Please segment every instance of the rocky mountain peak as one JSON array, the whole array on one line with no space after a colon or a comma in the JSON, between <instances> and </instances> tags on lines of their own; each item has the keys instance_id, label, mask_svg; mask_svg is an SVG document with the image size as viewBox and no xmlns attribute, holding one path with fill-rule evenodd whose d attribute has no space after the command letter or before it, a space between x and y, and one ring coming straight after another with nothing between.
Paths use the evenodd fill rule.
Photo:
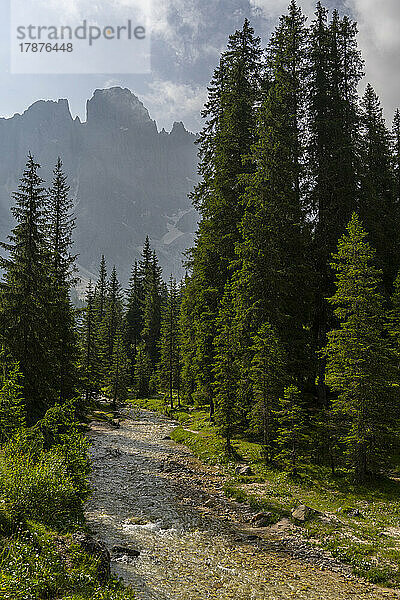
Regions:
<instances>
[{"instance_id":1,"label":"rocky mountain peak","mask_svg":"<svg viewBox=\"0 0 400 600\"><path fill-rule=\"evenodd\" d=\"M61 99L57 100L39 100L35 102L21 114L14 115L14 118L32 121L33 120L40 120L45 119L46 121L50 120L65 121L71 122L73 120L70 111L69 104L67 99Z\"/></svg>"},{"instance_id":2,"label":"rocky mountain peak","mask_svg":"<svg viewBox=\"0 0 400 600\"><path fill-rule=\"evenodd\" d=\"M110 122L114 122L121 126L129 127L133 125L141 125L154 124L147 110L137 96L128 89L119 87L113 87L105 89L96 89L92 97L87 103L87 121L89 124L100 121L103 123Z\"/></svg>"}]
</instances>

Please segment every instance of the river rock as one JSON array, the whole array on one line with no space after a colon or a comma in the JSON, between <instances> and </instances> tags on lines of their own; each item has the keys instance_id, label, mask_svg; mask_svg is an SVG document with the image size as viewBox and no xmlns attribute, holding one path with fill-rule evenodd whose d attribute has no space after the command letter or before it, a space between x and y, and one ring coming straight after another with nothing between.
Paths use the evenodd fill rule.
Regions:
<instances>
[{"instance_id":1,"label":"river rock","mask_svg":"<svg viewBox=\"0 0 400 600\"><path fill-rule=\"evenodd\" d=\"M288 518L284 518L282 519L271 526L270 531L276 533L283 534L290 531L294 527L290 520Z\"/></svg>"},{"instance_id":2,"label":"river rock","mask_svg":"<svg viewBox=\"0 0 400 600\"><path fill-rule=\"evenodd\" d=\"M253 534L249 534L251 535L247 535L245 539L248 541L252 542L253 541L255 542L261 540L260 536Z\"/></svg>"},{"instance_id":3,"label":"river rock","mask_svg":"<svg viewBox=\"0 0 400 600\"><path fill-rule=\"evenodd\" d=\"M235 474L239 475L240 476L249 476L254 475L254 474L250 466L245 466L247 465L243 466L237 466L235 469Z\"/></svg>"},{"instance_id":4,"label":"river rock","mask_svg":"<svg viewBox=\"0 0 400 600\"><path fill-rule=\"evenodd\" d=\"M128 518L125 522L130 525L139 525L143 526L148 524L149 522L148 520L142 517L133 516L133 517ZM152 506L154 506L154 502L149 502L145 504L147 507Z\"/></svg>"},{"instance_id":5,"label":"river rock","mask_svg":"<svg viewBox=\"0 0 400 600\"><path fill-rule=\"evenodd\" d=\"M97 572L97 576L100 582L103 582L108 580L110 576L110 554L107 548L103 542L98 540L87 534L78 534L73 537L73 541L78 544L85 553L97 559L98 561Z\"/></svg>"},{"instance_id":6,"label":"river rock","mask_svg":"<svg viewBox=\"0 0 400 600\"><path fill-rule=\"evenodd\" d=\"M305 505L300 505L294 509L291 514L292 518L296 520L301 522L305 522L314 518L319 514L321 514L317 511Z\"/></svg>"},{"instance_id":7,"label":"river rock","mask_svg":"<svg viewBox=\"0 0 400 600\"><path fill-rule=\"evenodd\" d=\"M347 515L347 516L359 518L364 518L364 516L360 510L356 508L354 509L348 509L343 512Z\"/></svg>"},{"instance_id":8,"label":"river rock","mask_svg":"<svg viewBox=\"0 0 400 600\"><path fill-rule=\"evenodd\" d=\"M140 551L137 550L132 548L117 545L112 547L112 552L117 555L119 556L123 556L124 555L132 558L136 558L140 556Z\"/></svg>"},{"instance_id":9,"label":"river rock","mask_svg":"<svg viewBox=\"0 0 400 600\"><path fill-rule=\"evenodd\" d=\"M254 515L252 519L251 520L252 525L255 527L267 527L273 523L274 521L273 516L271 512L261 512L255 515Z\"/></svg>"}]
</instances>

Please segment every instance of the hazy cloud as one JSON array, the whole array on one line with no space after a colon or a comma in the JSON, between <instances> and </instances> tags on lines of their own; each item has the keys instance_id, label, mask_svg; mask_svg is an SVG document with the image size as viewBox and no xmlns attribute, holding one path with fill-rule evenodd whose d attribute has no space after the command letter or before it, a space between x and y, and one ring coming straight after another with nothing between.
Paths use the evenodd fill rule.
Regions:
<instances>
[{"instance_id":1,"label":"hazy cloud","mask_svg":"<svg viewBox=\"0 0 400 600\"><path fill-rule=\"evenodd\" d=\"M255 7L260 8L263 12L266 17L276 20L283 14L286 13L289 4L289 0L251 0L251 4ZM316 2L313 0L303 0L298 3L301 7L303 11L306 15L311 16L315 11L315 6Z\"/></svg>"},{"instance_id":2,"label":"hazy cloud","mask_svg":"<svg viewBox=\"0 0 400 600\"><path fill-rule=\"evenodd\" d=\"M178 84L171 81L155 80L149 86L149 91L141 95L141 99L149 111L153 118L156 118L159 128L164 127L169 130L173 121L183 121L188 128L198 131L201 125L200 112L204 104L207 97L207 91L206 87L183 84Z\"/></svg>"},{"instance_id":3,"label":"hazy cloud","mask_svg":"<svg viewBox=\"0 0 400 600\"><path fill-rule=\"evenodd\" d=\"M400 38L399 34L400 20L400 0L388 0L378 3L373 0L347 0L348 7L352 10L359 25L360 32L359 37L360 45L366 64L366 70L367 80L371 82L382 99L387 119L390 125L394 111L400 104L400 79L399 75L400 61Z\"/></svg>"},{"instance_id":4,"label":"hazy cloud","mask_svg":"<svg viewBox=\"0 0 400 600\"><path fill-rule=\"evenodd\" d=\"M83 117L85 101L97 87L107 87L115 83L129 88L142 99L160 125L170 129L173 120L183 120L191 130L200 127L200 110L206 97L206 87L217 64L220 52L224 49L229 35L242 26L245 17L249 18L265 45L281 14L285 13L290 0L152 0L152 74L138 75L38 76L12 76L7 72L9 35L8 2L2 14L0 52L4 68L0 72L0 85L3 91L0 101L0 115L11 114L16 110L20 111L39 98L69 97L73 112ZM368 78L381 96L389 118L400 100L400 79L397 75L399 67L400 45L397 32L400 24L400 0L385 0L379 4L374 0L324 0L329 8L338 7L343 14L344 7L359 21L360 43L366 63ZM147 0L16 0L30 4L44 5L66 18L94 18L98 15L119 14L125 18L128 12L134 19L135 3L147 4ZM310 18L314 12L315 0L299 0L299 4Z\"/></svg>"}]
</instances>

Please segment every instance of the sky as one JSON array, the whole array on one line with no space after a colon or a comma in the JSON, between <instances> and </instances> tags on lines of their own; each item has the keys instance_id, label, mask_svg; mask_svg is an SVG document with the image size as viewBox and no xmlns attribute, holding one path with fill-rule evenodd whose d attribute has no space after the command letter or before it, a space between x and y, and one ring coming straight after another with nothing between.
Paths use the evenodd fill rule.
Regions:
<instances>
[{"instance_id":1,"label":"sky","mask_svg":"<svg viewBox=\"0 0 400 600\"><path fill-rule=\"evenodd\" d=\"M151 35L151 71L143 74L10 74L10 3L22 0L0 0L2 18L0 22L0 116L8 117L21 112L38 99L51 99L68 98L72 115L85 119L85 105L95 89L117 85L131 89L142 101L160 128L171 129L173 121L182 121L190 131L198 131L201 126L200 112L207 95L207 85L230 33L241 27L245 17L250 18L253 26L265 45L280 16L286 9L289 0L152 0L150 21ZM400 78L398 74L400 63L400 0L391 0L326 0L325 5L348 14L358 21L360 46L366 63L366 77L362 83L361 91L367 82L371 82L382 100L387 118L391 122L393 111L400 103ZM79 15L92 14L94 10L99 14L116 13L131 15L134 11L135 2L147 0L45 0L48 5L55 6L67 16L79 11ZM312 17L315 2L310 0L299 0L306 15ZM37 4L38 0L24 0L25 6Z\"/></svg>"}]
</instances>

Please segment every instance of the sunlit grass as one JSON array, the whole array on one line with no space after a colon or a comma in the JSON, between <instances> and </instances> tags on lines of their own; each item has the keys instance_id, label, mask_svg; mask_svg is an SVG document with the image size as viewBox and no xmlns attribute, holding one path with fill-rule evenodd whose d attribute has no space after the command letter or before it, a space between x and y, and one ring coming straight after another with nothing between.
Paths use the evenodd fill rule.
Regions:
<instances>
[{"instance_id":1,"label":"sunlit grass","mask_svg":"<svg viewBox=\"0 0 400 600\"><path fill-rule=\"evenodd\" d=\"M355 485L345 470L339 471L334 477L327 467L302 465L300 476L294 479L282 471L267 466L264 461L261 446L245 439L234 439L235 457L225 455L223 440L218 435L205 407L196 408L184 406L179 410L175 410L172 417L180 423L171 434L172 439L189 447L202 460L210 464L223 464L227 475L224 488L226 495L240 502L247 502L256 510L267 510L272 512L276 520L290 516L294 506L305 504L327 516L326 520L316 519L303 524L299 530L305 538L319 544L330 552L336 558L352 566L355 573L373 583L400 587L400 481L382 478L363 486ZM134 405L167 414L168 410L162 396L143 400L130 400ZM252 476L239 476L234 473L237 462L249 464L253 472Z\"/></svg>"}]
</instances>

